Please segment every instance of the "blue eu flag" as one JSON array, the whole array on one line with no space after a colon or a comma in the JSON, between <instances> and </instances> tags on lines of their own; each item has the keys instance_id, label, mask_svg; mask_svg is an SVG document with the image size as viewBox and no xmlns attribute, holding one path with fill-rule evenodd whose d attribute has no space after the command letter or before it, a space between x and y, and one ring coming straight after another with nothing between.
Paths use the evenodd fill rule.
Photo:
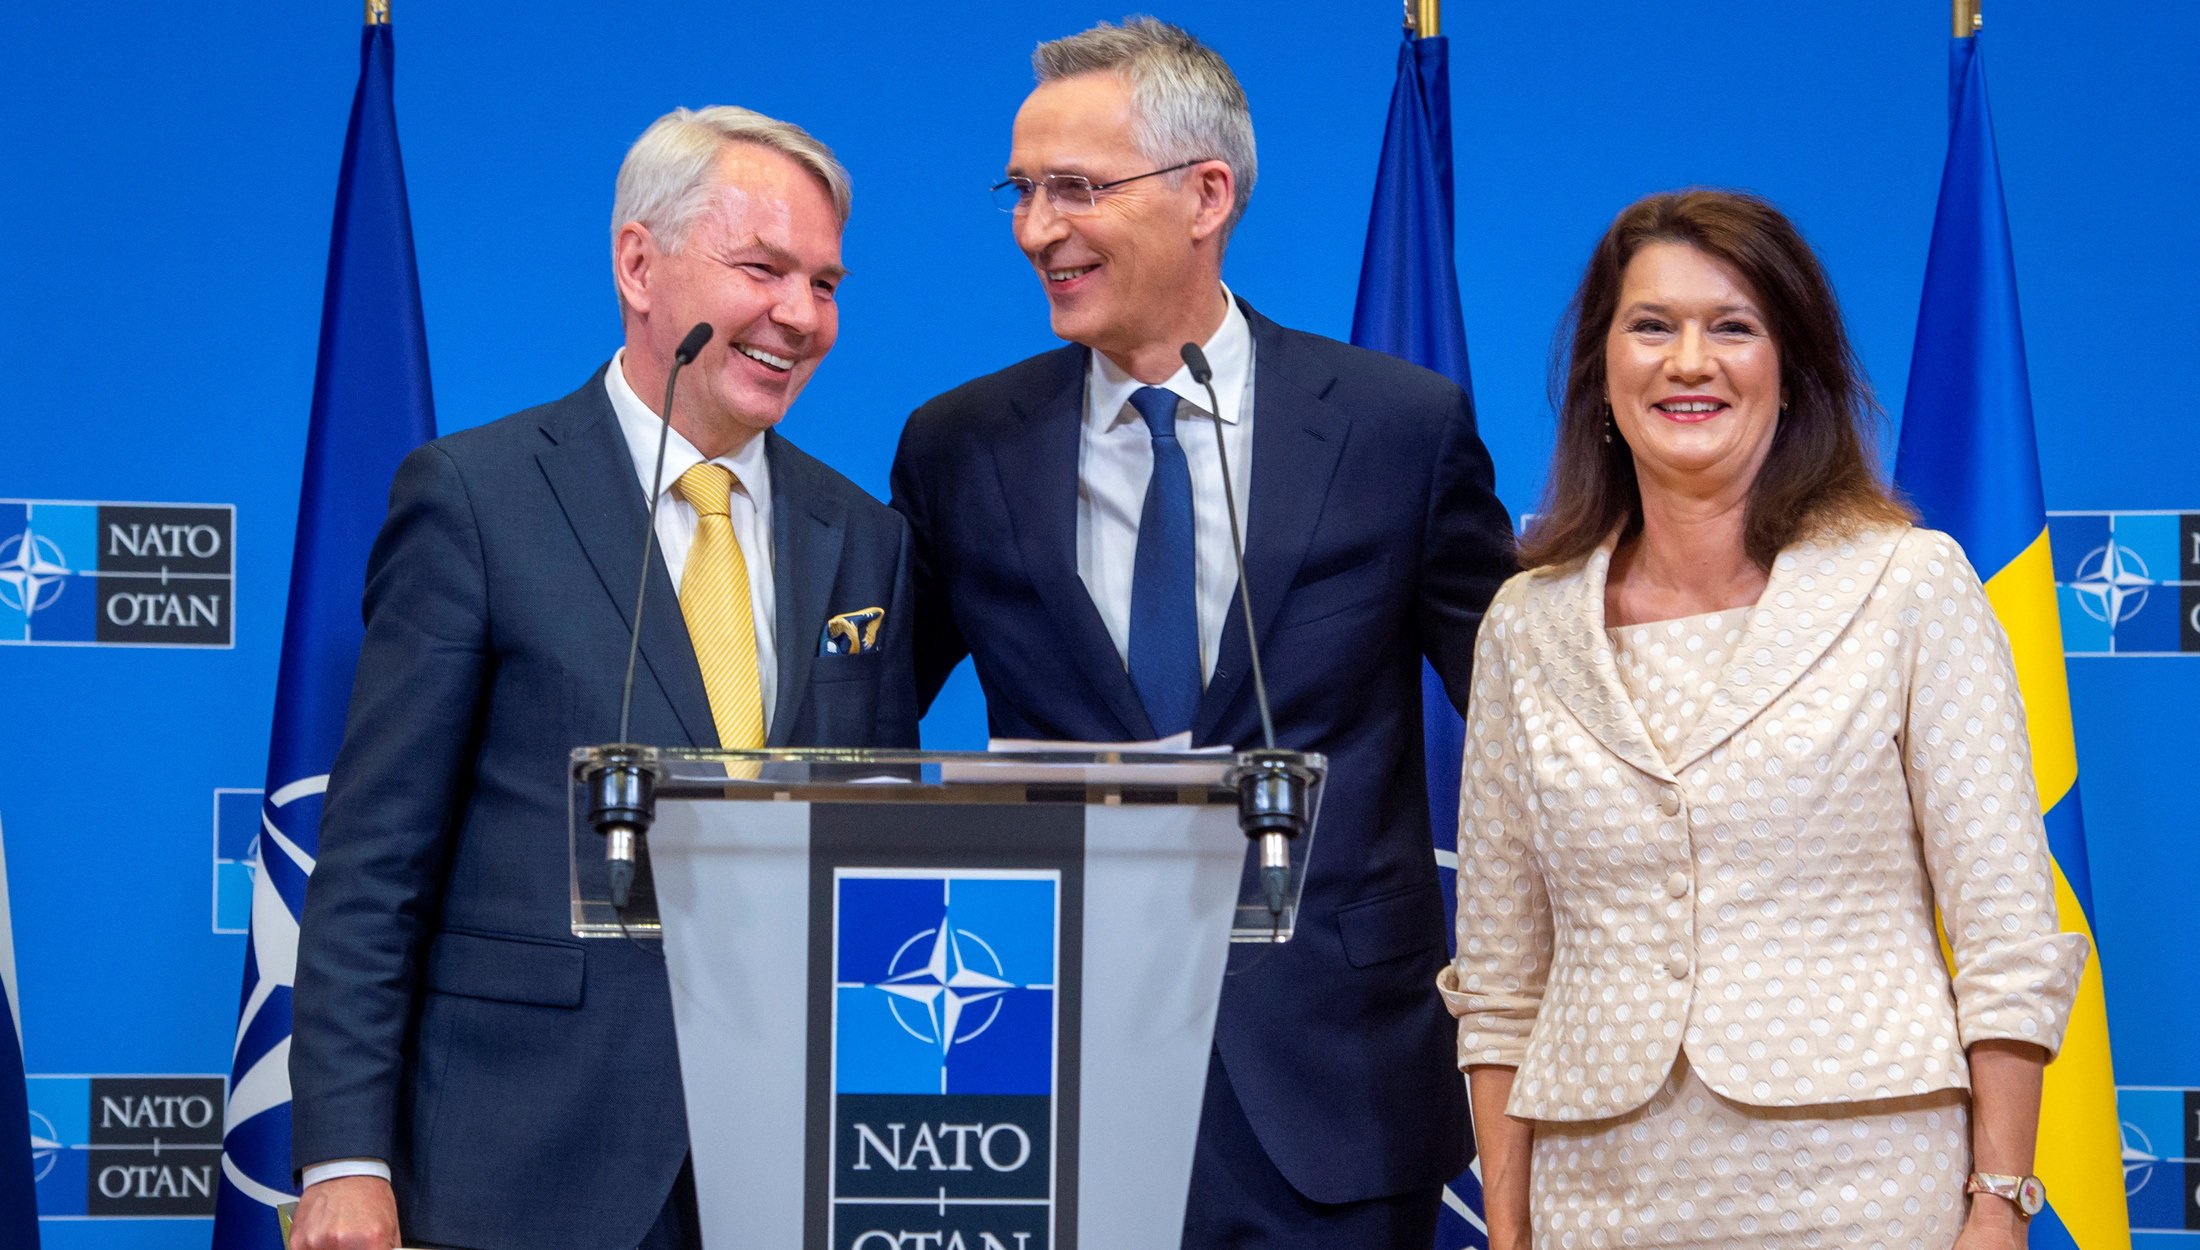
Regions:
<instances>
[{"instance_id":1,"label":"blue eu flag","mask_svg":"<svg viewBox=\"0 0 2200 1250\"><path fill-rule=\"evenodd\" d=\"M1451 120L1447 38L1409 38L1403 45L1380 158L1351 339L1357 345L1392 354L1445 375L1471 393L1471 380L1455 265ZM1447 914L1455 907L1456 825L1464 728L1433 668L1423 667L1423 709L1431 830ZM1472 1167L1445 1188L1437 1242L1441 1250L1486 1246L1479 1173Z\"/></svg>"},{"instance_id":2,"label":"blue eu flag","mask_svg":"<svg viewBox=\"0 0 2200 1250\"><path fill-rule=\"evenodd\" d=\"M297 935L306 884L315 860L321 800L338 747L363 633L360 608L367 555L384 513L386 488L404 454L434 434L425 334L392 96L393 42L388 24L372 24L364 30L361 67L339 177L320 339L258 847L258 865L226 1117L221 1181L213 1241L214 1250L277 1250L282 1245L275 1207L292 1199L289 1058Z\"/></svg>"}]
</instances>

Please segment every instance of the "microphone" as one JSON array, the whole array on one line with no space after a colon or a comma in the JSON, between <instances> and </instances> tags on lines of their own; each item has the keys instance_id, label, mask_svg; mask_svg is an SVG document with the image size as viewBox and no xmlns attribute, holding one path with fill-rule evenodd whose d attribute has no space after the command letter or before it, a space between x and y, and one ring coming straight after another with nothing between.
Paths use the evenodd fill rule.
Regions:
<instances>
[{"instance_id":1,"label":"microphone","mask_svg":"<svg viewBox=\"0 0 2200 1250\"><path fill-rule=\"evenodd\" d=\"M1247 838L1257 841L1263 892L1269 911L1280 920L1289 873L1289 841L1305 833L1311 775L1277 749L1271 708L1256 634L1234 492L1211 367L1198 343L1185 342L1179 352L1194 381L1205 387L1212 413L1216 415L1215 431L1238 583L1238 597L1243 613L1257 707L1263 735L1263 749L1244 753L1249 761L1238 776L1240 826Z\"/></svg>"},{"instance_id":2,"label":"microphone","mask_svg":"<svg viewBox=\"0 0 2200 1250\"><path fill-rule=\"evenodd\" d=\"M676 348L666 382L659 441L645 519L639 582L630 619L630 637L621 694L618 741L598 752L598 759L582 773L589 800L588 817L593 828L604 837L609 896L614 909L623 912L629 903L638 847L654 818L655 752L629 740L632 693L638 653L639 629L646 603L650 561L655 552L655 519L662 496L664 463L678 375L683 367L693 362L715 332L708 322L695 324Z\"/></svg>"},{"instance_id":3,"label":"microphone","mask_svg":"<svg viewBox=\"0 0 2200 1250\"><path fill-rule=\"evenodd\" d=\"M695 325L676 348L674 354L674 371L668 378L668 407L665 419L669 420L669 406L672 378L676 376L678 368L691 364L713 335L714 329L708 322L702 322Z\"/></svg>"}]
</instances>

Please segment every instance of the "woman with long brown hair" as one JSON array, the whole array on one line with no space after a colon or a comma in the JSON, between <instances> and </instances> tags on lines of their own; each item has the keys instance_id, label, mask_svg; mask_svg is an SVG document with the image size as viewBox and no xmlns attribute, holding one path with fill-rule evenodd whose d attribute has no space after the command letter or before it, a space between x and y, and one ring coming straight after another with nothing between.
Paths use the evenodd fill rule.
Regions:
<instances>
[{"instance_id":1,"label":"woman with long brown hair","mask_svg":"<svg viewBox=\"0 0 2200 1250\"><path fill-rule=\"evenodd\" d=\"M2015 1248L2041 1192L2031 1170L2042 1069L2058 1045L2086 952L2084 938L2061 933L2010 653L1974 571L1947 536L1921 529L1875 474L1866 434L1873 405L1821 266L1792 223L1760 198L1702 190L1651 196L1620 214L1597 247L1574 300L1559 379L1559 433L1546 501L1523 541L1523 572L1504 586L1480 628L1462 792L1458 958L1441 980L1471 1084L1492 1248L1580 1246ZM1954 954L1944 963L1934 926L1937 907Z\"/></svg>"}]
</instances>

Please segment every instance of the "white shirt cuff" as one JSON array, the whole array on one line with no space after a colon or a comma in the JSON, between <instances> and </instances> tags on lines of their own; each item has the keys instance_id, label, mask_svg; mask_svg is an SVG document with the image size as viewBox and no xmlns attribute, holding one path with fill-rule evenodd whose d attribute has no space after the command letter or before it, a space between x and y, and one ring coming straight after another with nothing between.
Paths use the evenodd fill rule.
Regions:
<instances>
[{"instance_id":1,"label":"white shirt cuff","mask_svg":"<svg viewBox=\"0 0 2200 1250\"><path fill-rule=\"evenodd\" d=\"M303 1187L309 1187L322 1181L352 1176L372 1176L388 1182L393 1178L388 1164L383 1160L368 1158L356 1158L330 1161L308 1166L303 1169L301 1178Z\"/></svg>"}]
</instances>

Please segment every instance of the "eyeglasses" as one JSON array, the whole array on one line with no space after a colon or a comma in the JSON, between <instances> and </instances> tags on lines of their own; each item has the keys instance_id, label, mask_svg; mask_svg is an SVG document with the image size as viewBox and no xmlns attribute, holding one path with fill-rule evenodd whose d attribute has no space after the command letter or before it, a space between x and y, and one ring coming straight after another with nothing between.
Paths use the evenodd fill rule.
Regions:
<instances>
[{"instance_id":1,"label":"eyeglasses","mask_svg":"<svg viewBox=\"0 0 2200 1250\"><path fill-rule=\"evenodd\" d=\"M1182 170L1204 162L1200 160L1191 160L1176 165L1106 182L1096 183L1079 174L1049 173L1036 180L1019 176L1009 176L989 189L997 206L1004 212L1019 213L1028 211L1039 187L1044 185L1050 205L1058 212L1068 214L1084 213L1093 209L1100 194L1132 182Z\"/></svg>"}]
</instances>

